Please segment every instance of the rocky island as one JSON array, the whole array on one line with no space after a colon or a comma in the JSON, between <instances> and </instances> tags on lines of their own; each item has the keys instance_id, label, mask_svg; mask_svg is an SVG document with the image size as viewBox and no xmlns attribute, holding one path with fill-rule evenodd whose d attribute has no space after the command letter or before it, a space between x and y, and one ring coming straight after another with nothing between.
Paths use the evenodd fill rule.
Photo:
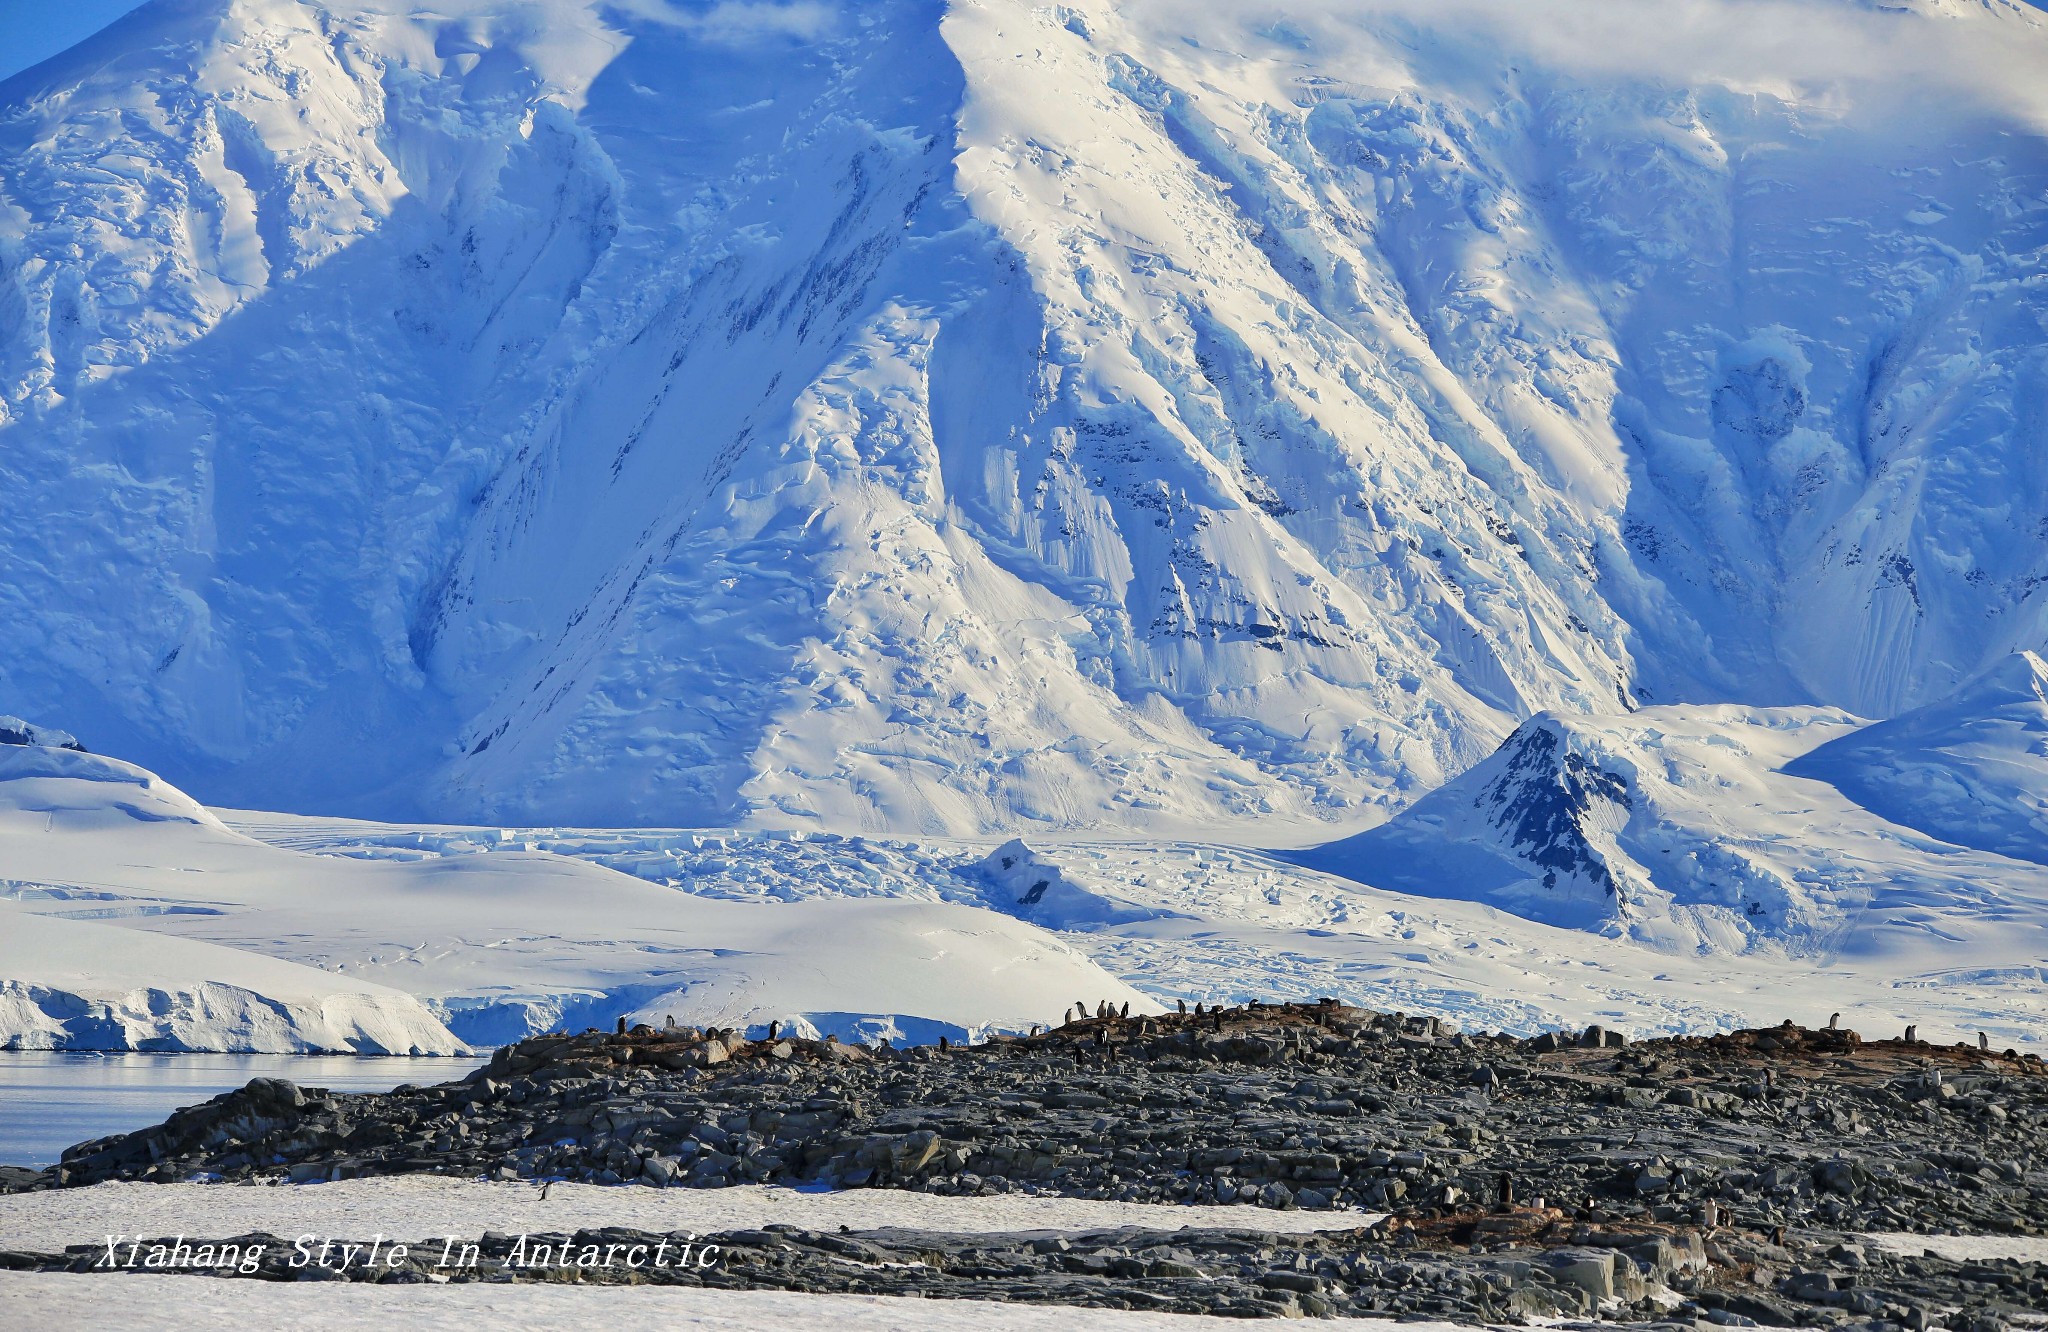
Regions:
<instances>
[{"instance_id":1,"label":"rocky island","mask_svg":"<svg viewBox=\"0 0 2048 1332\"><path fill-rule=\"evenodd\" d=\"M394 1264L299 1263L281 1241L243 1275L289 1278L656 1281L752 1288L887 1293L1251 1315L1421 1315L1477 1323L1561 1317L1644 1323L1994 1329L2026 1325L2048 1306L2048 1264L1943 1256L1897 1242L1902 1232L2048 1235L2048 1065L2032 1054L1785 1026L1633 1043L1598 1028L1526 1038L1450 1031L1440 1021L1323 1002L1131 1016L1084 1002L1054 1029L977 1044L896 1048L689 1027L547 1035L509 1046L461 1082L348 1095L263 1079L139 1132L77 1145L51 1171L10 1175L13 1190L68 1188L110 1180L321 1181L405 1173L680 1188L762 1183L968 1195L1004 1193L1331 1212L1332 1228L1304 1235L1241 1227L954 1235L895 1229L826 1234L786 1226L686 1239L720 1248L716 1265L576 1264L575 1254L687 1240L605 1228L547 1238L565 1261L531 1262L534 1236L477 1235L471 1261L449 1274L439 1245ZM77 1247L62 1253L0 1253L0 1268L93 1271L104 1253Z\"/></svg>"}]
</instances>

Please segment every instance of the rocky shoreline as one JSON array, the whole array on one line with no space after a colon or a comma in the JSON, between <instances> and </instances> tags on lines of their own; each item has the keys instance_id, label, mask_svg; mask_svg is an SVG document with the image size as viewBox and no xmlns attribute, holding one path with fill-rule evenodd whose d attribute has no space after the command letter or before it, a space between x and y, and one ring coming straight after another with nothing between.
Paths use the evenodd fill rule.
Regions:
<instances>
[{"instance_id":1,"label":"rocky shoreline","mask_svg":"<svg viewBox=\"0 0 2048 1332\"><path fill-rule=\"evenodd\" d=\"M1492 1322L1548 1317L1811 1326L1886 1324L1990 1332L2048 1309L2048 1271L2038 1262L1971 1263L1889 1254L1854 1238L1872 1230L2048 1235L2048 1066L2035 1056L1791 1026L1630 1044L1599 1030L1526 1039L1450 1032L1435 1021L1323 1003L1142 1016L1093 1015L1029 1037L903 1050L681 1029L541 1037L507 1048L464 1081L375 1095L334 1094L262 1079L148 1130L75 1146L55 1170L14 1180L15 1189L67 1187L115 1179L333 1179L409 1173L705 1187L747 1182L909 1189L951 1195L1021 1192L1153 1202L1239 1203L1386 1214L1371 1227L1282 1236L1250 1230L955 1236L889 1230L827 1236L781 1226L717 1237L725 1254L715 1268L550 1268L505 1261L514 1237L476 1236L477 1262L450 1273L419 1265L318 1273L345 1279L582 1279L905 1293L1240 1314L1394 1314ZM15 1268L89 1270L97 1253L0 1255ZM652 1246L662 1238L605 1230L558 1240Z\"/></svg>"}]
</instances>

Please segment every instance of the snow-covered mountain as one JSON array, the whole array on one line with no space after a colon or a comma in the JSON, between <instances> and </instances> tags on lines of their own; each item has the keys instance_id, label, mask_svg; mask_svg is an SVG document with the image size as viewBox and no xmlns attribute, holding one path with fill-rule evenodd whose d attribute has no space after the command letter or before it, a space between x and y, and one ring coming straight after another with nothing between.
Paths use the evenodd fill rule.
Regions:
<instances>
[{"instance_id":1,"label":"snow-covered mountain","mask_svg":"<svg viewBox=\"0 0 2048 1332\"><path fill-rule=\"evenodd\" d=\"M1525 724L1491 757L1382 826L1294 856L1301 864L1382 888L1484 902L1534 920L1628 940L1673 956L1782 956L1825 968L1891 968L1910 988L1961 983L2036 987L2048 948L2048 869L1993 842L1992 829L2019 840L2030 792L1997 755L1967 749L1950 756L1947 783L1929 775L1943 728L1922 718L1982 717L1987 695L2009 696L2015 670L2009 665L1969 688L1957 701L1872 727L1834 710L1650 707L1625 717L1541 716ZM1917 789L1954 787L1967 777L2004 798L1885 811L1879 804L1909 805ZM2004 748L2018 721L1985 717L1977 737ZM1842 770L1888 799L1828 784ZM2039 663L2022 657L2016 667L2030 673Z\"/></svg>"},{"instance_id":2,"label":"snow-covered mountain","mask_svg":"<svg viewBox=\"0 0 2048 1332\"><path fill-rule=\"evenodd\" d=\"M937 832L1375 822L1483 758L1524 719L1680 703L1904 712L2044 637L2048 24L2010 0L1681 0L1655 5L1395 0L1254 3L714 0L157 0L79 48L0 85L0 563L0 705L66 725L225 804L607 825L752 823Z\"/></svg>"}]
</instances>

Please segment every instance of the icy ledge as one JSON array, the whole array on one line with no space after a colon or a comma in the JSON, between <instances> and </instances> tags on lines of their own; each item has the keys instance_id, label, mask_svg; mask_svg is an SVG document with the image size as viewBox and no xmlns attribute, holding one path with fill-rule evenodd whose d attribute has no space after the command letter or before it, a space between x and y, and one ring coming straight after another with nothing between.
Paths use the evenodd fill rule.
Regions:
<instances>
[{"instance_id":1,"label":"icy ledge","mask_svg":"<svg viewBox=\"0 0 2048 1332\"><path fill-rule=\"evenodd\" d=\"M457 1055L468 1050L417 998L397 990L217 945L0 909L0 1050L98 1050Z\"/></svg>"}]
</instances>

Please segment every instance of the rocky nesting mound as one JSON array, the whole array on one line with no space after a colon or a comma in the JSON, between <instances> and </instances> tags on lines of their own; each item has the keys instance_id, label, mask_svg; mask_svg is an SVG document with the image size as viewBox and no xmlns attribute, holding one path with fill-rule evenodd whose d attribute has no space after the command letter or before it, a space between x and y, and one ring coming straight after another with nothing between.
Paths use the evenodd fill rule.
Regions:
<instances>
[{"instance_id":1,"label":"rocky nesting mound","mask_svg":"<svg viewBox=\"0 0 2048 1332\"><path fill-rule=\"evenodd\" d=\"M1030 1191L1082 1197L1387 1211L1373 1230L1295 1237L1216 1232L1086 1238L825 1236L771 1229L733 1243L748 1255L712 1275L617 1277L956 1294L1249 1312L1412 1312L1481 1320L1607 1309L1642 1319L1670 1307L1723 1322L1829 1323L1857 1317L1924 1327L1945 1307L1996 1322L2003 1310L2048 1307L2041 1267L1894 1258L1854 1245L1853 1231L1951 1229L2048 1234L2048 1171L2036 1167L2048 1126L2048 1068L2037 1057L1791 1026L1629 1045L1601 1030L1524 1039L1448 1032L1436 1022L1319 1003L1132 1018L1101 1016L979 1046L896 1050L687 1030L540 1037L505 1049L462 1083L349 1096L261 1080L142 1132L79 1145L33 1188L125 1179L288 1177L298 1181L410 1172L706 1186L756 1181L918 1189L943 1194Z\"/></svg>"}]
</instances>

